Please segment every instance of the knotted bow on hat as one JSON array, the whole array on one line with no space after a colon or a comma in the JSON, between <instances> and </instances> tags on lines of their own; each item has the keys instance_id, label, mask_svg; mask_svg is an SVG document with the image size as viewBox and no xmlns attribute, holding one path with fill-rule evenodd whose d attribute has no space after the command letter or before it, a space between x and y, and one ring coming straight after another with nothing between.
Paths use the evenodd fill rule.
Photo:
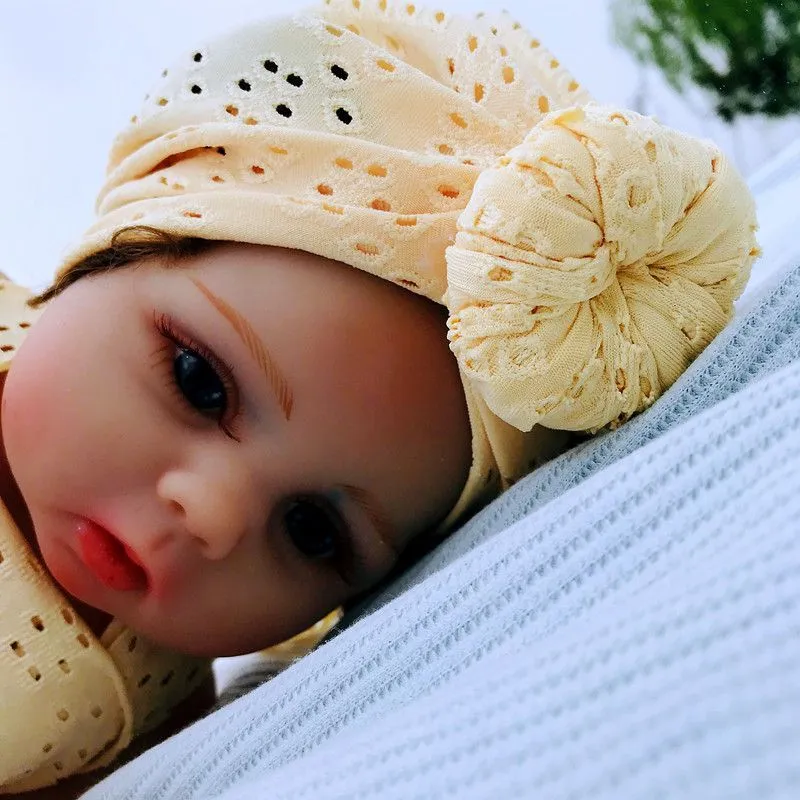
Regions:
<instances>
[{"instance_id":1,"label":"knotted bow on hat","mask_svg":"<svg viewBox=\"0 0 800 800\"><path fill-rule=\"evenodd\" d=\"M714 145L679 134L635 113L598 106L552 54L507 14L468 17L387 0L329 0L315 10L250 25L185 53L162 77L115 143L95 223L67 257L62 272L110 244L113 234L125 227L144 224L173 234L301 249L349 264L449 306L449 339L460 367L473 433L473 464L461 497L443 524L443 529L565 446L566 431L591 431L618 423L655 401L722 328L746 282L756 250L753 202L741 178Z\"/></svg>"},{"instance_id":2,"label":"knotted bow on hat","mask_svg":"<svg viewBox=\"0 0 800 800\"><path fill-rule=\"evenodd\" d=\"M755 255L752 206L740 177L714 146L667 129L638 114L589 105L547 115L524 140L479 177L466 210L459 219L456 244L447 252L451 342L462 368L494 413L522 431L538 424L560 429L596 431L609 424L613 427L648 406L667 389L725 325L749 275L750 262Z\"/></svg>"}]
</instances>

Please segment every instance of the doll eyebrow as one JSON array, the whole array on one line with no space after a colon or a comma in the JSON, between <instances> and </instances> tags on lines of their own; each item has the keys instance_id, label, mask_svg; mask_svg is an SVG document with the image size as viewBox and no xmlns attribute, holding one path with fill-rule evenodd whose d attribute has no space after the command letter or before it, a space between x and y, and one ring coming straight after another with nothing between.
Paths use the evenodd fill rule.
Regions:
<instances>
[{"instance_id":1,"label":"doll eyebrow","mask_svg":"<svg viewBox=\"0 0 800 800\"><path fill-rule=\"evenodd\" d=\"M264 374L270 386L273 391L287 421L290 419L293 407L293 394L283 374L247 319L239 312L224 300L216 295L198 278L192 277L190 279L217 311L229 322L245 345Z\"/></svg>"}]
</instances>

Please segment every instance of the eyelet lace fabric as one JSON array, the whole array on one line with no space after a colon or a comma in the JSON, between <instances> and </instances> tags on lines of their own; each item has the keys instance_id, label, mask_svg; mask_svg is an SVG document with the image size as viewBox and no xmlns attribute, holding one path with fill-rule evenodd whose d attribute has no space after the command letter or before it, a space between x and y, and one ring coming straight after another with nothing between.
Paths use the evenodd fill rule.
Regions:
<instances>
[{"instance_id":1,"label":"eyelet lace fabric","mask_svg":"<svg viewBox=\"0 0 800 800\"><path fill-rule=\"evenodd\" d=\"M680 134L632 112L600 106L538 38L507 13L467 16L390 0L328 0L313 10L248 26L186 52L166 70L114 143L94 225L67 255L62 271L108 245L115 231L142 224L175 234L301 249L351 265L449 307L449 339L461 371L473 434L473 465L461 496L441 527L445 528L563 449L569 440L564 431L595 431L620 424L655 401L725 325L757 254L754 207L746 185L716 147Z\"/></svg>"},{"instance_id":2,"label":"eyelet lace fabric","mask_svg":"<svg viewBox=\"0 0 800 800\"><path fill-rule=\"evenodd\" d=\"M4 504L0 500L0 794L15 793L50 785L71 775L108 765L128 745L132 738L161 724L175 705L194 691L210 673L209 661L182 656L157 648L115 620L98 640L56 586L19 531ZM18 346L40 313L27 307L28 291L6 280L0 280L0 372L6 371Z\"/></svg>"}]
</instances>

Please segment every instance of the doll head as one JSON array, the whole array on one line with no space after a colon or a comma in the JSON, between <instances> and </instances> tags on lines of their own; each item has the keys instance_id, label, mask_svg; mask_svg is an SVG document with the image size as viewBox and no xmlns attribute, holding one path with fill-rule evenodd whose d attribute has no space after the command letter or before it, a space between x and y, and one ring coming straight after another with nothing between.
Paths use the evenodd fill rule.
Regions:
<instances>
[{"instance_id":1,"label":"doll head","mask_svg":"<svg viewBox=\"0 0 800 800\"><path fill-rule=\"evenodd\" d=\"M39 548L51 574L73 597L122 619L139 632L176 649L214 655L251 651L288 638L371 586L391 570L410 541L437 526L458 499L470 466L470 429L456 362L446 345L444 311L431 302L367 274L302 251L233 243L177 243L180 260L151 244L152 254L128 242L133 264L83 276L51 298L15 358L4 389L3 428L7 456L35 527ZM105 546L125 549L117 565L83 545L98 526L114 537Z\"/></svg>"},{"instance_id":2,"label":"doll head","mask_svg":"<svg viewBox=\"0 0 800 800\"><path fill-rule=\"evenodd\" d=\"M318 9L249 26L184 54L168 69L113 146L96 222L65 258L40 329L21 350L7 385L9 411L36 408L34 394L23 403L22 380L35 384L37 351L64 403L81 396L81 377L98 381L83 418L60 430L71 457L51 473L83 462L92 487L70 482L68 496L116 497L124 513L89 509L116 537L141 524L147 551L168 553L175 529L198 546L176 556L147 610L125 621L182 649L252 649L291 635L383 576L407 543L442 535L531 470L568 448L574 433L615 427L653 403L727 323L756 256L753 202L737 172L714 146L670 130L636 113L597 105L554 56L507 14L465 17L384 0L328 0ZM340 532L349 523L376 536L366 583L315 585L322 561L300 568L285 551L259 555L265 537L235 533L274 524L287 535L268 542L314 539L332 520ZM154 403L142 385L134 391L117 347L152 378L159 369L172 401L184 404L184 429L149 419L144 429L119 413L128 402ZM118 272L85 273L121 263L112 249L123 231L139 226L186 241L187 256L170 269L155 256ZM247 581L220 577L229 557L262 588L246 595ZM72 433L80 421L99 448L84 456ZM229 612L217 641L202 627L220 608ZM303 586L302 597L275 599L278 586ZM208 566L208 585L192 586L195 565ZM289 584L270 582L269 572L280 564ZM244 442L248 409L258 442ZM32 426L16 447L21 459L35 432ZM131 540L128 556L150 564ZM190 531L216 530L220 544ZM30 467L30 487L48 469ZM245 417L229 417L243 396ZM82 344L73 354L59 339ZM118 547L94 530L94 541ZM46 409L57 422L59 405Z\"/></svg>"}]
</instances>

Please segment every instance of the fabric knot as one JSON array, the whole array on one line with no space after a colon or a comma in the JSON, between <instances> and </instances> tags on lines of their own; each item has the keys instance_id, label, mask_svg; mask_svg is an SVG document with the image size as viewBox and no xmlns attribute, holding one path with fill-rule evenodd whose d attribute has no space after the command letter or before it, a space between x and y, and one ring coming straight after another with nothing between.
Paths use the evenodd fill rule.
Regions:
<instances>
[{"instance_id":1,"label":"fabric knot","mask_svg":"<svg viewBox=\"0 0 800 800\"><path fill-rule=\"evenodd\" d=\"M676 132L636 113L592 104L547 114L515 148L479 176L469 203L459 218L455 244L447 250L449 341L463 371L494 414L523 432L538 424L550 428L594 433L607 425L613 428L654 402L725 326L748 279L756 250L754 204L742 178L714 144Z\"/></svg>"}]
</instances>

